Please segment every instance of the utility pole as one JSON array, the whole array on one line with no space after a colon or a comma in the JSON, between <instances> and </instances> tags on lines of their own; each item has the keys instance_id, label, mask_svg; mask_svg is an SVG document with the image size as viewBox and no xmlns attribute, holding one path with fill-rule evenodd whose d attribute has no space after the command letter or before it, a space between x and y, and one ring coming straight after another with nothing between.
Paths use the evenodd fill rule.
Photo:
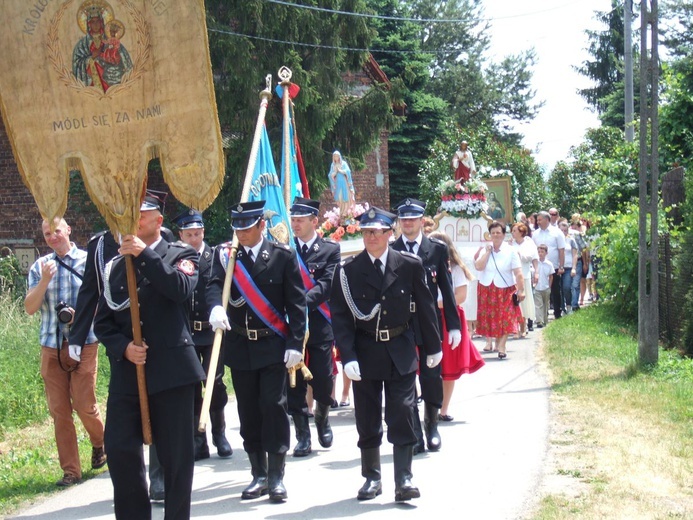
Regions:
<instances>
[{"instance_id":1,"label":"utility pole","mask_svg":"<svg viewBox=\"0 0 693 520\"><path fill-rule=\"evenodd\" d=\"M624 36L625 84L625 134L626 142L634 142L634 130L633 115L634 111L633 88L633 81L632 26L632 9L633 7L632 0L624 0Z\"/></svg>"},{"instance_id":2,"label":"utility pole","mask_svg":"<svg viewBox=\"0 0 693 520\"><path fill-rule=\"evenodd\" d=\"M638 279L639 298L638 305L638 353L640 365L656 364L658 360L659 321L658 308L659 287L658 274L658 200L659 180L658 157L658 81L659 77L658 40L658 13L657 0L641 0L640 106L639 197L639 246Z\"/></svg>"}]
</instances>

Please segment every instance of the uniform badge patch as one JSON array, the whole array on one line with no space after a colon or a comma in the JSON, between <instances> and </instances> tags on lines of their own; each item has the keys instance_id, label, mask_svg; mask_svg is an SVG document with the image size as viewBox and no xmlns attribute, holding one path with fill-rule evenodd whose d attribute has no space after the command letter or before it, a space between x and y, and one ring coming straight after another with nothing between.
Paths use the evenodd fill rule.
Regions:
<instances>
[{"instance_id":1,"label":"uniform badge patch","mask_svg":"<svg viewBox=\"0 0 693 520\"><path fill-rule=\"evenodd\" d=\"M195 266L192 261L185 259L181 259L177 264L177 269L187 275L192 276L195 272Z\"/></svg>"}]
</instances>

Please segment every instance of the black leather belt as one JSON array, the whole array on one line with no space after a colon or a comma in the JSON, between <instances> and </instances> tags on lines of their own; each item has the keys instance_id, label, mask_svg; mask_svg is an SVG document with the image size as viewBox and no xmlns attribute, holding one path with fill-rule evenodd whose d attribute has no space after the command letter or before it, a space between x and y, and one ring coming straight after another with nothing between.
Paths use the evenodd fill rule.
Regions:
<instances>
[{"instance_id":1,"label":"black leather belt","mask_svg":"<svg viewBox=\"0 0 693 520\"><path fill-rule=\"evenodd\" d=\"M358 331L368 336L376 339L376 341L383 342L389 341L405 332L409 327L408 323L401 326L388 329L382 329L375 331L357 328Z\"/></svg>"},{"instance_id":2,"label":"black leather belt","mask_svg":"<svg viewBox=\"0 0 693 520\"><path fill-rule=\"evenodd\" d=\"M212 328L211 324L207 321L195 321L191 320L190 322L190 326L193 331L197 331L208 330Z\"/></svg>"},{"instance_id":3,"label":"black leather belt","mask_svg":"<svg viewBox=\"0 0 693 520\"><path fill-rule=\"evenodd\" d=\"M269 328L257 329L249 329L240 326L234 323L230 323L232 331L237 333L247 338L252 341L255 341L261 338L267 337L276 334L273 330Z\"/></svg>"}]
</instances>

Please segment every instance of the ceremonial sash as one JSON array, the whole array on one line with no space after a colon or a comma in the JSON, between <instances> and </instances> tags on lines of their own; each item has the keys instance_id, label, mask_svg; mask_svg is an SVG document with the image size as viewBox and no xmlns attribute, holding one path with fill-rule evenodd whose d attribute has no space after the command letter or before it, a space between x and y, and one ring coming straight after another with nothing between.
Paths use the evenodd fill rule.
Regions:
<instances>
[{"instance_id":1,"label":"ceremonial sash","mask_svg":"<svg viewBox=\"0 0 693 520\"><path fill-rule=\"evenodd\" d=\"M299 261L300 270L303 281L304 286L307 292L311 289L316 286L314 281L308 270L306 265L300 255L301 254L296 254ZM319 305L317 309L331 325L331 313L327 302L324 302Z\"/></svg>"},{"instance_id":2,"label":"ceremonial sash","mask_svg":"<svg viewBox=\"0 0 693 520\"><path fill-rule=\"evenodd\" d=\"M253 311L262 321L278 335L285 340L289 335L289 326L280 314L265 297L259 289L243 264L237 261L234 268L233 279L234 284Z\"/></svg>"}]
</instances>

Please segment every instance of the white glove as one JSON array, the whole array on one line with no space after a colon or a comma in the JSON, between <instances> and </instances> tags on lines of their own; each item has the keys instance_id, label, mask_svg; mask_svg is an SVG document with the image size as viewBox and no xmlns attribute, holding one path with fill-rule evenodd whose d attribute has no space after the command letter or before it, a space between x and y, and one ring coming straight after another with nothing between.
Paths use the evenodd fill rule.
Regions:
<instances>
[{"instance_id":1,"label":"white glove","mask_svg":"<svg viewBox=\"0 0 693 520\"><path fill-rule=\"evenodd\" d=\"M215 332L218 329L226 330L230 330L230 324L228 320L228 317L224 309L221 305L217 305L212 308L210 313L209 320L210 324Z\"/></svg>"},{"instance_id":2,"label":"white glove","mask_svg":"<svg viewBox=\"0 0 693 520\"><path fill-rule=\"evenodd\" d=\"M68 350L69 357L78 362L82 361L81 360L81 355L82 347L78 345L69 345Z\"/></svg>"},{"instance_id":3,"label":"white glove","mask_svg":"<svg viewBox=\"0 0 693 520\"><path fill-rule=\"evenodd\" d=\"M441 352L432 355L428 355L426 359L427 366L430 368L433 368L440 364L443 356L442 350Z\"/></svg>"},{"instance_id":4,"label":"white glove","mask_svg":"<svg viewBox=\"0 0 693 520\"><path fill-rule=\"evenodd\" d=\"M290 349L285 351L284 357L284 361L287 368L291 368L295 366L302 361L302 353L294 349Z\"/></svg>"},{"instance_id":5,"label":"white glove","mask_svg":"<svg viewBox=\"0 0 693 520\"><path fill-rule=\"evenodd\" d=\"M353 381L360 381L361 379L360 367L358 361L352 361L345 364L343 368L344 368L344 372L349 379Z\"/></svg>"},{"instance_id":6,"label":"white glove","mask_svg":"<svg viewBox=\"0 0 693 520\"><path fill-rule=\"evenodd\" d=\"M448 331L448 338L451 349L454 350L460 345L462 337L461 335L461 331L457 329L453 329Z\"/></svg>"}]
</instances>

